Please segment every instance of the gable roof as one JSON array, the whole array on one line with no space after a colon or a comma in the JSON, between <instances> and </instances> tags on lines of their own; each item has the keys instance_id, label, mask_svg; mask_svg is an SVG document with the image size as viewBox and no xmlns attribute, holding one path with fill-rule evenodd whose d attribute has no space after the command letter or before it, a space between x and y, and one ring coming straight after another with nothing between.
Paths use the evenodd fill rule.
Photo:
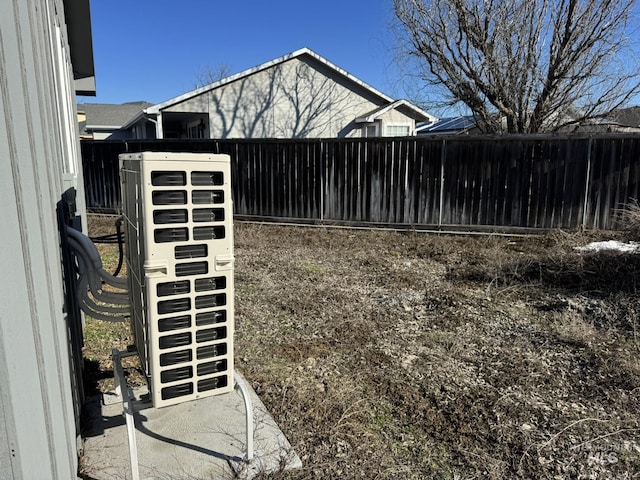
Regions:
<instances>
[{"instance_id":1,"label":"gable roof","mask_svg":"<svg viewBox=\"0 0 640 480\"><path fill-rule=\"evenodd\" d=\"M400 111L410 111L414 116L416 121L423 122L427 122L430 124L437 121L437 117L435 117L403 99L382 106L362 116L355 119L355 123L370 123L375 121L379 117L391 110L396 109Z\"/></svg>"},{"instance_id":2,"label":"gable roof","mask_svg":"<svg viewBox=\"0 0 640 480\"><path fill-rule=\"evenodd\" d=\"M84 111L86 118L85 125L85 129L119 129L124 125L137 116L143 109L152 105L151 103L142 101L119 104L87 103L78 105L78 111Z\"/></svg>"},{"instance_id":3,"label":"gable roof","mask_svg":"<svg viewBox=\"0 0 640 480\"><path fill-rule=\"evenodd\" d=\"M150 114L156 114L166 108L235 81L267 69L295 58L306 56L310 57L325 65L325 66L355 83L387 102L393 102L394 99L379 91L319 55L308 48L303 48L293 52L230 76L165 101L145 109L143 113Z\"/></svg>"},{"instance_id":4,"label":"gable roof","mask_svg":"<svg viewBox=\"0 0 640 480\"><path fill-rule=\"evenodd\" d=\"M330 70L362 88L377 98L386 105L380 108L385 111L377 113L380 115L392 108L401 108L408 111L420 121L435 121L434 117L409 102L405 100L398 101L374 88L316 53L308 48L303 48L293 52L209 84L144 109L137 117L128 122L127 126L142 116L158 114L162 110L243 78L248 77L264 70L293 59L306 56L312 58L326 67Z\"/></svg>"}]
</instances>

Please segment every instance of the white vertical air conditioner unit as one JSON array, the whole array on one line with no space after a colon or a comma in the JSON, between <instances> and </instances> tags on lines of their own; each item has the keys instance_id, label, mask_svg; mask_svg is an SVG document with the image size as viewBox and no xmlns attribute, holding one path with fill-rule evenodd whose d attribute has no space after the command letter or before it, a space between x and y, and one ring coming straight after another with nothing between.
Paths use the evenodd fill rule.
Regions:
<instances>
[{"instance_id":1,"label":"white vertical air conditioner unit","mask_svg":"<svg viewBox=\"0 0 640 480\"><path fill-rule=\"evenodd\" d=\"M230 159L228 155L144 152L120 155L123 212L125 220L126 255L131 303L131 321L136 347L146 374L154 407L161 407L231 391L234 387L233 370L234 300L233 277L234 269L232 207L230 181Z\"/></svg>"}]
</instances>

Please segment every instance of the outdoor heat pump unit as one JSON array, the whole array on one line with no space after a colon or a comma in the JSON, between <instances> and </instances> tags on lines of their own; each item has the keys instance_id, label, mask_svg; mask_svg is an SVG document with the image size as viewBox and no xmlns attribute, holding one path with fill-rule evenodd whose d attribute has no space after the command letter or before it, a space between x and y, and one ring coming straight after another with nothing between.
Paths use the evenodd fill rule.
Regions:
<instances>
[{"instance_id":1,"label":"outdoor heat pump unit","mask_svg":"<svg viewBox=\"0 0 640 480\"><path fill-rule=\"evenodd\" d=\"M154 408L233 391L234 280L233 233L230 175L230 159L228 155L144 152L120 155L120 165L129 290L131 299L131 324L137 350L148 381Z\"/></svg>"}]
</instances>

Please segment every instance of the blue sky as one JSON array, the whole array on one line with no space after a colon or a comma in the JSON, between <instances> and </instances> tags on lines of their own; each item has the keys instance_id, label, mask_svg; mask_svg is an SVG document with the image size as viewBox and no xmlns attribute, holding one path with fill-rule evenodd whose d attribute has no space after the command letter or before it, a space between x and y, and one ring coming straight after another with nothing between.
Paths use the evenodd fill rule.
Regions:
<instances>
[{"instance_id":1,"label":"blue sky","mask_svg":"<svg viewBox=\"0 0 640 480\"><path fill-rule=\"evenodd\" d=\"M142 100L157 103L193 89L200 73L207 68L225 65L234 73L250 68L306 46L375 88L397 98L407 97L400 86L401 74L395 65L393 48L394 42L391 26L393 15L391 0L240 0L234 1L212 0L183 0L179 2L163 0L91 0L94 59L96 72L97 97L80 97L82 102L119 103Z\"/></svg>"}]
</instances>

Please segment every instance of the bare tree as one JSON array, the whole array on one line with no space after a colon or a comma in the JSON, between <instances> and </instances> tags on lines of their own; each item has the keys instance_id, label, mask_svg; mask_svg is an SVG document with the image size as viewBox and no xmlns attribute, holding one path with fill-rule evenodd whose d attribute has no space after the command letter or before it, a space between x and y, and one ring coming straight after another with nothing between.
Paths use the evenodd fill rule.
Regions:
<instances>
[{"instance_id":1,"label":"bare tree","mask_svg":"<svg viewBox=\"0 0 640 480\"><path fill-rule=\"evenodd\" d=\"M438 88L451 105L462 103L466 105L487 132L529 133L565 129L604 115L624 104L639 91L638 65L631 51L626 33L635 0L394 0L395 14L400 23L405 54L414 60L421 79Z\"/></svg>"},{"instance_id":2,"label":"bare tree","mask_svg":"<svg viewBox=\"0 0 640 480\"><path fill-rule=\"evenodd\" d=\"M221 63L214 66L206 66L200 69L196 74L196 81L195 88L199 88L221 80L231 75L232 73L232 67L226 63Z\"/></svg>"},{"instance_id":3,"label":"bare tree","mask_svg":"<svg viewBox=\"0 0 640 480\"><path fill-rule=\"evenodd\" d=\"M288 75L281 73L279 77L278 88L287 105L288 114L279 127L279 135L294 138L303 138L311 136L317 132L325 130L336 117L341 115L340 108L336 106L347 102L349 93L346 89L340 89L337 83L305 64L298 64Z\"/></svg>"}]
</instances>

